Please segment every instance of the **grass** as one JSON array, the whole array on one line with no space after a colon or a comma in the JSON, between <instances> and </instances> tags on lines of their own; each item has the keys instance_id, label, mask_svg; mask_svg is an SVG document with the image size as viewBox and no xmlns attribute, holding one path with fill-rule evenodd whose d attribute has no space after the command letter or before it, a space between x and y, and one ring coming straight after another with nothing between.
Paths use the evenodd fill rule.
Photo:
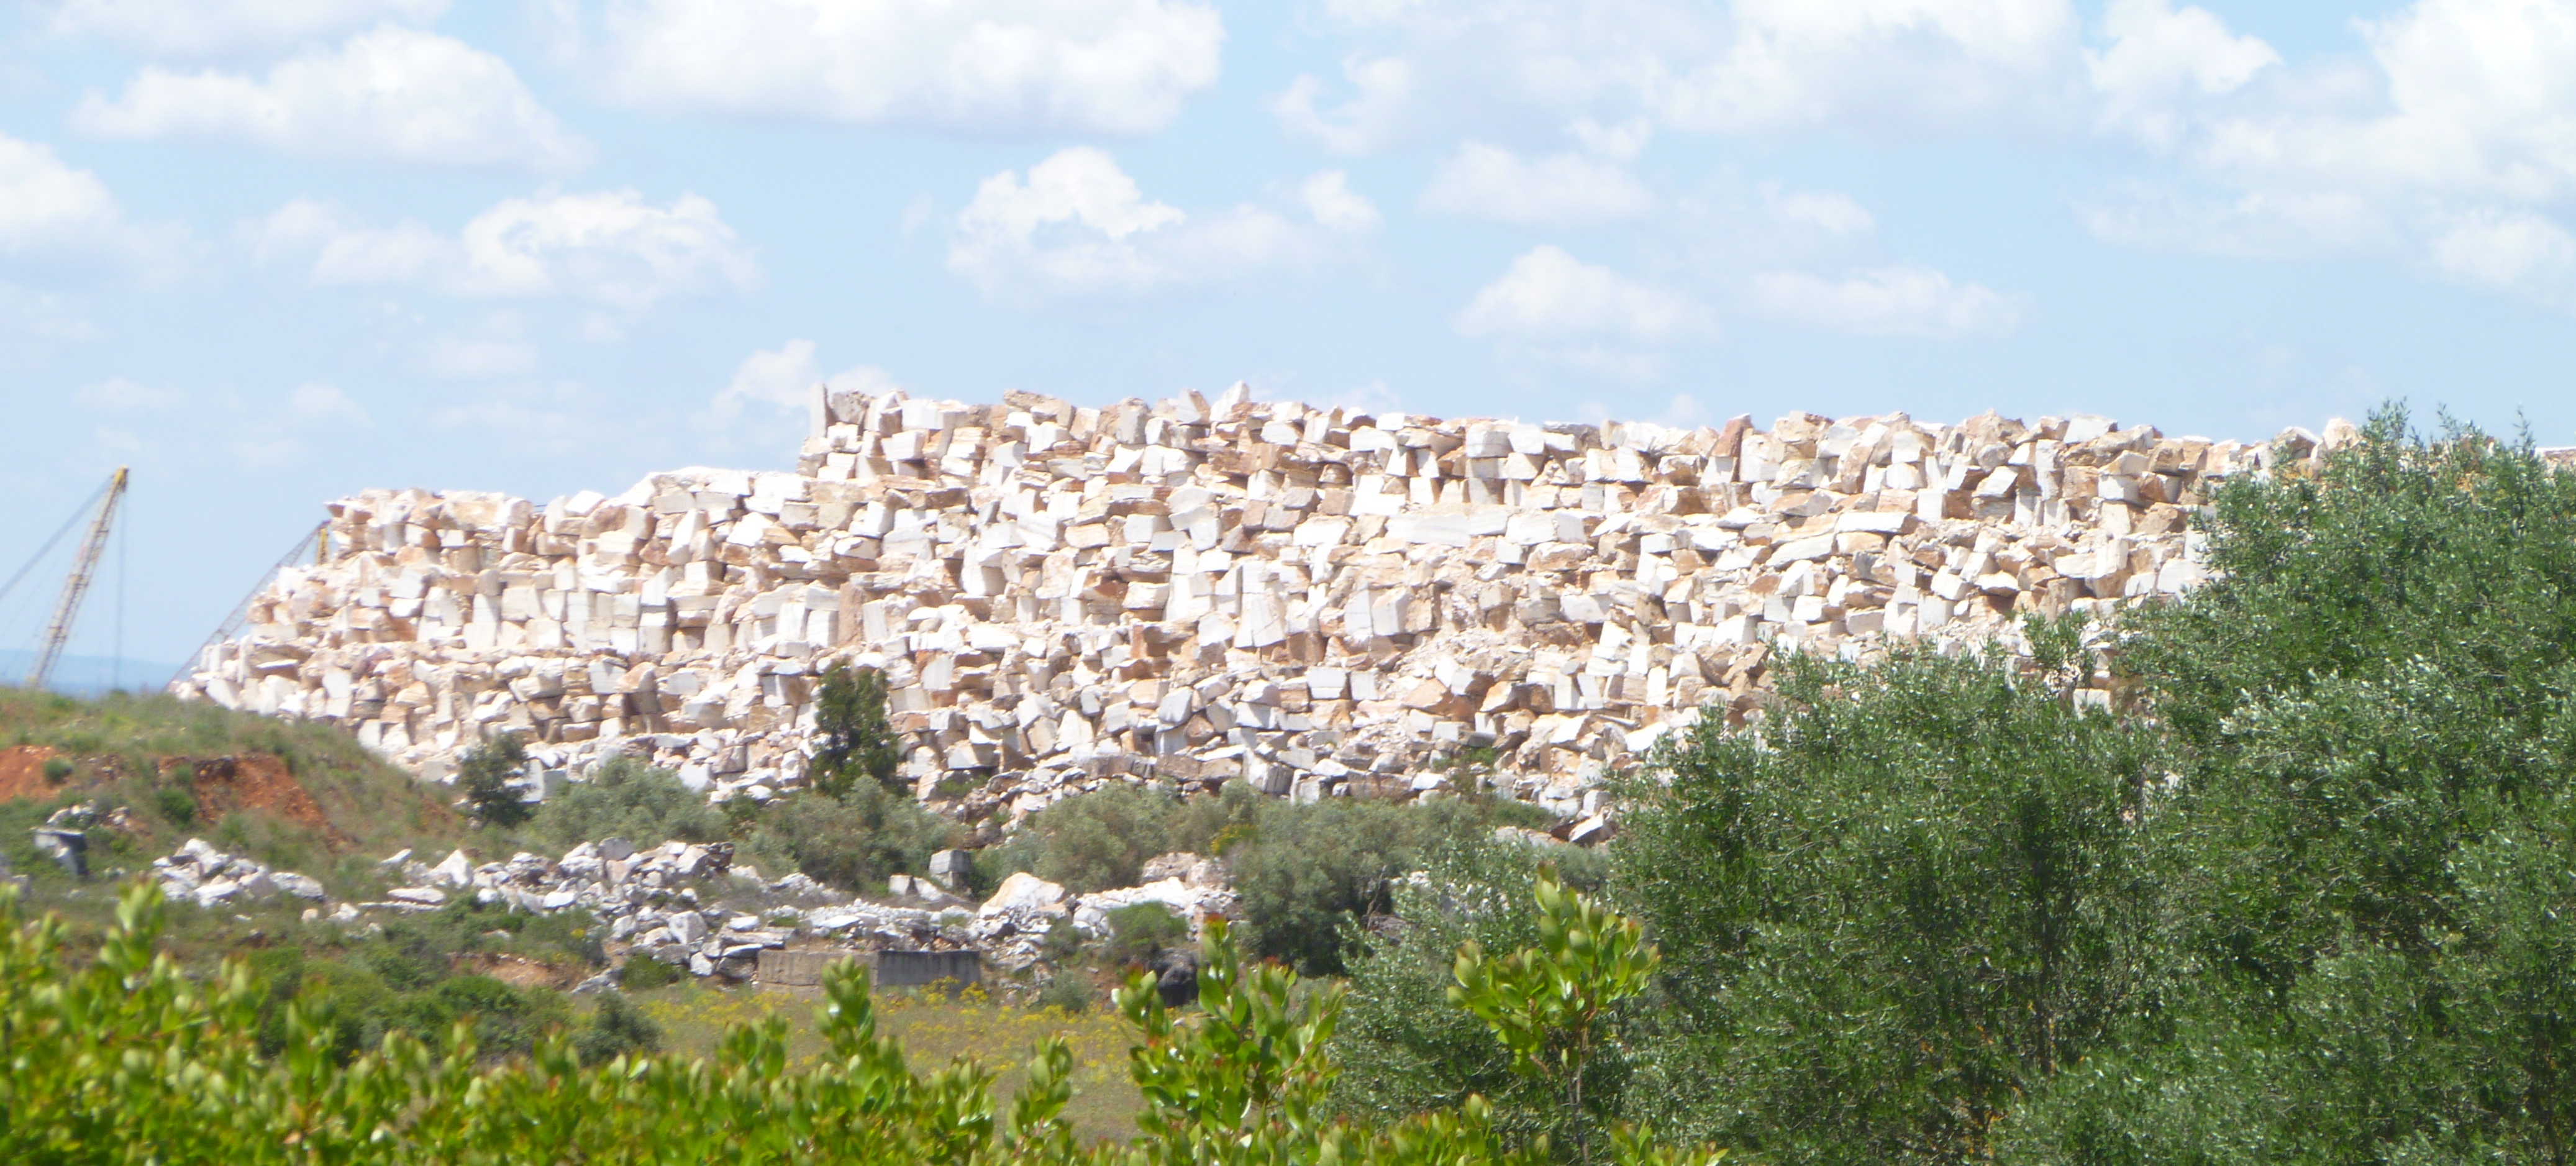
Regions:
<instances>
[{"instance_id":1,"label":"grass","mask_svg":"<svg viewBox=\"0 0 2576 1166\"><path fill-rule=\"evenodd\" d=\"M0 803L0 849L17 871L44 878L53 865L33 850L26 831L56 809L87 800L128 811L133 826L125 831L93 831L93 870L137 869L191 837L203 837L220 849L321 878L340 897L368 897L383 890L372 861L406 846L426 850L455 845L469 838L469 825L450 805L444 788L424 785L360 746L352 735L334 726L276 719L161 695L115 695L89 700L0 687L0 748L33 746L54 751L43 795ZM309 798L316 815L305 818L261 808L220 809L198 805L186 762L259 755L276 757Z\"/></svg>"},{"instance_id":2,"label":"grass","mask_svg":"<svg viewBox=\"0 0 2576 1166\"><path fill-rule=\"evenodd\" d=\"M1123 1020L1104 1008L1079 1013L998 1003L973 986L955 996L934 991L881 992L877 997L879 1029L902 1043L916 1072L935 1070L954 1059L970 1059L997 1071L996 1099L1007 1101L1024 1078L1022 1067L1036 1041L1062 1035L1074 1052L1076 1095L1066 1111L1083 1139L1123 1139L1135 1135L1134 1118L1142 1102L1129 1076L1127 1053L1133 1034ZM788 1025L790 1059L799 1064L812 1062L825 1052L814 1011L823 999L819 988L764 985L716 988L695 981L631 994L663 1032L665 1049L711 1057L726 1028L778 1016Z\"/></svg>"}]
</instances>

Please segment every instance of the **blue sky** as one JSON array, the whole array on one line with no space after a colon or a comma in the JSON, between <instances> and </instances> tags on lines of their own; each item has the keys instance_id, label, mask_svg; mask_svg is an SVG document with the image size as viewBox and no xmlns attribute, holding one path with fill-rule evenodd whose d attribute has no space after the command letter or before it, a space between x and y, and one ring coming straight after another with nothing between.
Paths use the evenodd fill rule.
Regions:
<instances>
[{"instance_id":1,"label":"blue sky","mask_svg":"<svg viewBox=\"0 0 2576 1166\"><path fill-rule=\"evenodd\" d=\"M117 463L134 464L126 652L178 660L330 499L369 486L615 492L657 467L791 463L804 388L820 378L979 401L1019 387L1096 403L1249 380L1266 396L1455 414L1717 420L1740 412L2101 413L2178 432L2251 439L2395 399L2576 444L2576 397L2561 386L2576 350L2576 1L2435 0L2365 6L2148 0L1613 0L1349 0L1234 6L1195 0L24 0L0 11L0 390L8 405L0 568L12 570ZM0 604L0 648L31 639L51 578ZM75 650L111 648L105 591Z\"/></svg>"}]
</instances>

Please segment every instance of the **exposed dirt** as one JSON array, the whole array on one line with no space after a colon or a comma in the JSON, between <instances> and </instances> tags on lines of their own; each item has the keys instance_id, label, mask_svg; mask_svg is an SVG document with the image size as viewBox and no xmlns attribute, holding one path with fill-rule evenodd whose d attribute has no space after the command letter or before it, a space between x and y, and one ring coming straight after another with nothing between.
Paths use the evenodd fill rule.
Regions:
<instances>
[{"instance_id":1,"label":"exposed dirt","mask_svg":"<svg viewBox=\"0 0 2576 1166\"><path fill-rule=\"evenodd\" d=\"M192 769L191 784L202 821L213 822L236 811L258 810L325 835L336 849L347 841L330 823L310 793L292 775L283 761L272 755L254 753L194 761L181 757L164 762L164 772L183 767Z\"/></svg>"},{"instance_id":2,"label":"exposed dirt","mask_svg":"<svg viewBox=\"0 0 2576 1166\"><path fill-rule=\"evenodd\" d=\"M45 762L57 755L55 750L42 746L18 746L0 750L0 802L28 799L47 799L59 794L66 786L46 780L43 771Z\"/></svg>"},{"instance_id":3,"label":"exposed dirt","mask_svg":"<svg viewBox=\"0 0 2576 1166\"><path fill-rule=\"evenodd\" d=\"M482 954L457 956L451 966L457 973L485 975L516 988L544 987L561 990L577 984L581 976L575 969L563 968L518 956Z\"/></svg>"}]
</instances>

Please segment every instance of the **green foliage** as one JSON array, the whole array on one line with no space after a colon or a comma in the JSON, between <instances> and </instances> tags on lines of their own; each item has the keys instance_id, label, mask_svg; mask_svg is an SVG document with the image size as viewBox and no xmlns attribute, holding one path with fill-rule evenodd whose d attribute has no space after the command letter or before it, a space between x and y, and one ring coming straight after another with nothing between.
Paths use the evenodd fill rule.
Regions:
<instances>
[{"instance_id":1,"label":"green foliage","mask_svg":"<svg viewBox=\"0 0 2576 1166\"><path fill-rule=\"evenodd\" d=\"M1088 1011L1096 1001L1096 994L1086 975L1072 969L1063 969L1047 982L1035 999L1039 1007L1056 1009L1069 1014L1080 1014Z\"/></svg>"},{"instance_id":2,"label":"green foliage","mask_svg":"<svg viewBox=\"0 0 2576 1166\"><path fill-rule=\"evenodd\" d=\"M789 1067L783 1022L731 1030L712 1061L630 1051L584 1065L578 1041L550 1035L521 1057L486 1063L469 1027L453 1028L444 1053L401 1031L342 1066L301 998L288 1002L275 1052L262 1053L254 1028L265 991L239 959L199 982L157 951L158 890L139 882L119 905L119 921L92 950L71 953L59 918L21 923L14 890L0 888L0 1032L8 1035L12 1071L0 1079L0 1160L37 1162L418 1163L559 1161L572 1152L590 1163L1092 1163L1124 1166L1314 1162L1406 1166L1541 1162L1546 1147L1503 1145L1481 1100L1385 1126L1327 1121L1318 1105L1336 1071L1327 1049L1340 993L1302 990L1294 974L1273 964L1246 968L1221 923L1208 930L1199 1011L1175 1016L1141 976L1119 994L1120 1008L1140 1032L1129 1065L1146 1103L1137 1140L1078 1147L1063 1111L1072 1094L1073 1055L1060 1038L1039 1047L1007 1108L992 1098L992 1073L969 1063L921 1076L877 1027L864 972L844 963L828 976L819 1017L830 1051L812 1064ZM1632 1132L1613 1141L1617 1161L1641 1166L1714 1161L1711 1152L1678 1150Z\"/></svg>"},{"instance_id":3,"label":"green foliage","mask_svg":"<svg viewBox=\"0 0 2576 1166\"><path fill-rule=\"evenodd\" d=\"M929 855L952 844L959 831L956 824L928 810L907 794L871 782L854 784L840 798L813 792L788 794L755 809L745 809L734 823L738 861L751 861L773 879L793 869L830 886L845 888L881 887L889 874L925 872Z\"/></svg>"},{"instance_id":4,"label":"green foliage","mask_svg":"<svg viewBox=\"0 0 2576 1166\"><path fill-rule=\"evenodd\" d=\"M154 806L162 817L171 824L183 827L194 824L199 807L193 792L184 784L164 784L154 790Z\"/></svg>"},{"instance_id":5,"label":"green foliage","mask_svg":"<svg viewBox=\"0 0 2576 1166\"><path fill-rule=\"evenodd\" d=\"M1147 902L1119 908L1106 913L1111 936L1103 955L1112 966L1148 964L1162 950L1181 945L1190 935L1190 923L1161 903Z\"/></svg>"},{"instance_id":6,"label":"green foliage","mask_svg":"<svg viewBox=\"0 0 2576 1166\"><path fill-rule=\"evenodd\" d=\"M2157 736L2074 711L2067 695L1992 653L1954 657L1904 652L1871 670L1804 659L1791 662L1774 715L1760 732L1697 731L1658 758L1670 784L1638 782L1617 857L1619 882L1666 948L1676 1033L1655 1054L1631 1100L1637 1110L1786 1162L1959 1161L2027 1089L2100 1045L2146 998L2143 940L2157 918L2133 820L2162 761Z\"/></svg>"},{"instance_id":7,"label":"green foliage","mask_svg":"<svg viewBox=\"0 0 2576 1166\"><path fill-rule=\"evenodd\" d=\"M708 803L703 793L689 789L674 773L623 753L600 764L587 781L569 783L536 809L530 828L558 848L615 837L627 839L641 850L673 840L697 843L721 840L728 832L723 814Z\"/></svg>"},{"instance_id":8,"label":"green foliage","mask_svg":"<svg viewBox=\"0 0 2576 1166\"><path fill-rule=\"evenodd\" d=\"M2123 651L2192 761L2156 819L2167 894L2160 957L2177 972L2164 1012L2107 1055L2034 1097L2006 1144L2028 1158L2108 1161L2568 1161L2576 1146L2576 934L2564 915L2576 883L2576 574L2576 477L2552 470L2530 449L2452 426L2435 442L2411 436L2392 410L2317 474L2222 490L2207 531L2215 578L2187 603L2144 615Z\"/></svg>"},{"instance_id":9,"label":"green foliage","mask_svg":"<svg viewBox=\"0 0 2576 1166\"><path fill-rule=\"evenodd\" d=\"M596 1065L616 1057L648 1053L659 1049L662 1035L660 1028L619 991L600 994L590 1021L574 1040L575 1050L583 1066Z\"/></svg>"},{"instance_id":10,"label":"green foliage","mask_svg":"<svg viewBox=\"0 0 2576 1166\"><path fill-rule=\"evenodd\" d=\"M524 744L516 734L504 734L470 747L460 758L456 784L478 820L489 826L508 828L525 823L536 811L507 782L527 766L528 758Z\"/></svg>"},{"instance_id":11,"label":"green foliage","mask_svg":"<svg viewBox=\"0 0 2576 1166\"><path fill-rule=\"evenodd\" d=\"M1661 960L1658 952L1644 942L1642 925L1564 887L1553 870L1543 870L1536 882L1538 944L1505 956L1489 957L1473 939L1458 948L1449 1000L1484 1022L1511 1054L1513 1067L1524 1074L1544 1078L1561 1090L1566 1113L1574 1117L1579 1158L1590 1161L1589 1117L1582 1085L1613 1006L1644 991Z\"/></svg>"},{"instance_id":12,"label":"green foliage","mask_svg":"<svg viewBox=\"0 0 2576 1166\"><path fill-rule=\"evenodd\" d=\"M58 785L68 781L73 774L75 767L70 759L57 756L46 759L42 766L42 776L47 782Z\"/></svg>"},{"instance_id":13,"label":"green foliage","mask_svg":"<svg viewBox=\"0 0 2576 1166\"><path fill-rule=\"evenodd\" d=\"M843 796L865 777L878 786L894 784L902 752L888 721L882 674L872 669L853 669L837 663L824 673L816 701L814 744L807 773L814 788L832 796Z\"/></svg>"},{"instance_id":14,"label":"green foliage","mask_svg":"<svg viewBox=\"0 0 2576 1166\"><path fill-rule=\"evenodd\" d=\"M986 894L1013 870L1030 870L1079 892L1135 884L1144 861L1165 852L1183 851L1224 856L1245 911L1244 940L1254 955L1289 962L1305 975L1339 974L1350 928L1392 909L1392 881L1419 867L1421 858L1443 840L1489 832L1493 824L1530 822L1533 808L1475 797L1419 805L1343 797L1307 803L1263 797L1242 783L1229 783L1220 795L1179 799L1151 787L1115 784L1053 804L1036 814L1011 842L976 854L976 889Z\"/></svg>"},{"instance_id":15,"label":"green foliage","mask_svg":"<svg viewBox=\"0 0 2576 1166\"><path fill-rule=\"evenodd\" d=\"M629 958L620 965L617 979L621 988L628 991L643 991L672 984L683 979L685 974L676 965L640 955Z\"/></svg>"},{"instance_id":16,"label":"green foliage","mask_svg":"<svg viewBox=\"0 0 2576 1166\"><path fill-rule=\"evenodd\" d=\"M1144 862L1167 851L1172 822L1181 802L1164 791L1114 782L1088 794L1056 802L1032 816L1022 830L1033 837L1039 855L1034 872L1079 894L1135 885Z\"/></svg>"},{"instance_id":17,"label":"green foliage","mask_svg":"<svg viewBox=\"0 0 2576 1166\"><path fill-rule=\"evenodd\" d=\"M1490 832L1491 810L1487 805L1459 800L1420 805L1335 797L1306 804L1265 798L1258 804L1250 829L1223 851L1244 910L1247 945L1262 957L1281 960L1309 975L1339 974L1354 932L1368 919L1392 911L1394 882L1421 866L1421 856L1442 839Z\"/></svg>"},{"instance_id":18,"label":"green foliage","mask_svg":"<svg viewBox=\"0 0 2576 1166\"><path fill-rule=\"evenodd\" d=\"M1453 1105L1478 1094L1492 1100L1496 1127L1517 1138L1561 1132L1566 1114L1551 1084L1514 1071L1512 1054L1481 1021L1448 1003L1457 950L1468 943L1506 952L1539 944L1534 891L1542 863L1554 865L1576 885L1599 887L1602 874L1595 852L1569 847L1539 849L1519 843L1498 843L1489 838L1444 843L1427 854L1423 878L1398 881L1393 892L1400 926L1369 934L1350 968L1347 1004L1334 1049L1347 1070L1337 1079L1333 1102L1337 1112L1379 1121ZM1628 1073L1622 1041L1586 1066L1585 1096L1613 1113Z\"/></svg>"}]
</instances>

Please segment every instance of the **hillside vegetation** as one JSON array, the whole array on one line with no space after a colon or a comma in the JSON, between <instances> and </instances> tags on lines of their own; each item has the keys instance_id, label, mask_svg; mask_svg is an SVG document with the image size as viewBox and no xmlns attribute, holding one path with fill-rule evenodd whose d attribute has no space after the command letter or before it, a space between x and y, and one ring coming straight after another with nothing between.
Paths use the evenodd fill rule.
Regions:
<instances>
[{"instance_id":1,"label":"hillside vegetation","mask_svg":"<svg viewBox=\"0 0 2576 1166\"><path fill-rule=\"evenodd\" d=\"M399 1030L340 1070L292 1007L282 1041L225 1044L239 1019L168 1055L163 1076L110 1072L111 1055L201 1014L248 1017L237 979L131 1010L31 1011L11 1029L58 1043L42 1094L12 1080L16 1129L135 1130L205 1112L187 1066L220 1064L251 1110L394 1122L400 1135L455 1158L577 1144L607 1160L935 1161L1661 1161L1702 1142L1772 1164L2567 1163L2576 1159L2576 480L2520 444L2457 428L2424 438L2391 411L2315 471L2227 485L2201 520L2210 582L2114 627L2029 623L2028 654L1905 652L1864 664L1791 658L1776 697L1741 729L1706 726L1669 740L1621 793L1620 836L1597 854L1497 840L1510 810L1470 799L1399 820L1366 808L1165 798L1141 789L1052 807L984 865L1107 885L1164 845L1199 845L1235 860L1252 910L1272 885L1281 905L1245 928L1262 953L1345 979L1321 985L1245 964L1222 928L1210 942L1206 1008L1177 1021L1137 989L1119 1001L1138 1034L1139 1141L1078 1150L1060 1117L1069 1054L1043 1051L1004 1118L975 1076L899 1077L844 981L820 1024L834 1052L809 1071L785 1069L782 1029L739 1029L712 1065L630 1058L602 1075L541 1034L525 1058L439 1061ZM69 982L46 923L17 929L13 980ZM95 957L139 975L151 937L136 906ZM453 1134L423 1127L421 1114L453 1115ZM346 1147L355 1125L307 1134ZM98 1117L122 1096L135 1125Z\"/></svg>"},{"instance_id":2,"label":"hillside vegetation","mask_svg":"<svg viewBox=\"0 0 2576 1166\"><path fill-rule=\"evenodd\" d=\"M1630 791L1625 836L1613 849L1612 895L1643 917L1667 955L1658 992L1621 1016L1616 1051L1594 1069L1602 1109L1783 1163L2567 1162L2576 1152L2576 477L2551 470L2533 450L2465 430L2412 438L2390 413L2316 475L2230 485L2206 517L2210 584L2112 630L2033 625L2034 666L2002 656L1902 655L1871 667L1801 660L1758 730L1700 733L1674 744ZM1508 941L1529 928L1510 911L1458 918L1421 903L1434 925L1377 945L1359 967L1349 1040L1383 1086L1346 1088L1345 1105L1399 1109L1477 1090L1501 1096L1505 1123L1549 1124L1486 1035L1423 1010L1461 937ZM1438 894L1451 903L1515 886L1511 872L1453 861ZM2078 688L2122 693L2120 713L2076 705Z\"/></svg>"}]
</instances>

